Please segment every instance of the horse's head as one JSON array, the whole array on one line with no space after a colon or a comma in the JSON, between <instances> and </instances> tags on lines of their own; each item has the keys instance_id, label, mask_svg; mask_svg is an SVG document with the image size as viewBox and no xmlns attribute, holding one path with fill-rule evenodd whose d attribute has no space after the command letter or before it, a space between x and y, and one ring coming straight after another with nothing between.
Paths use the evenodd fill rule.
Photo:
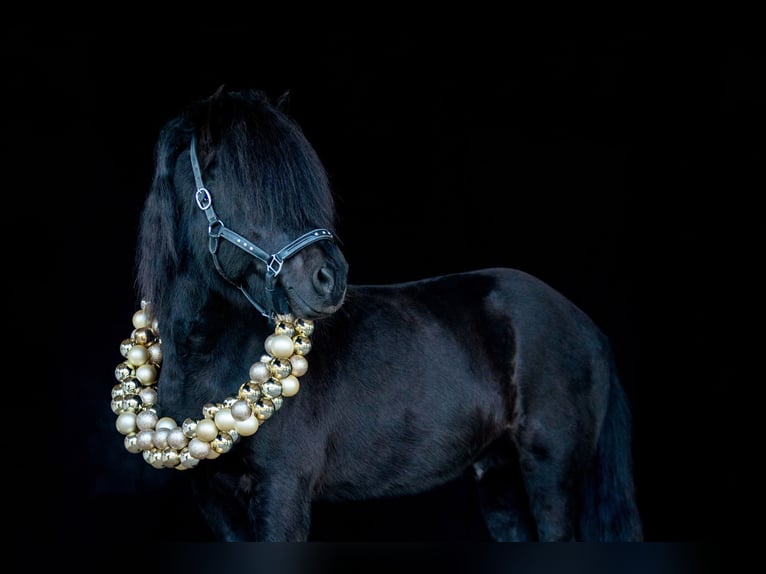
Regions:
<instances>
[{"instance_id":1,"label":"horse's head","mask_svg":"<svg viewBox=\"0 0 766 574\"><path fill-rule=\"evenodd\" d=\"M334 233L334 202L324 168L299 127L260 92L219 92L191 106L185 114L168 123L161 133L156 149L157 169L141 222L138 256L138 285L142 295L163 306L178 303L178 297L190 297L190 305L205 303L213 292L236 307L252 305L264 315L292 313L296 317L315 319L332 314L344 303L348 266Z\"/></svg>"}]
</instances>

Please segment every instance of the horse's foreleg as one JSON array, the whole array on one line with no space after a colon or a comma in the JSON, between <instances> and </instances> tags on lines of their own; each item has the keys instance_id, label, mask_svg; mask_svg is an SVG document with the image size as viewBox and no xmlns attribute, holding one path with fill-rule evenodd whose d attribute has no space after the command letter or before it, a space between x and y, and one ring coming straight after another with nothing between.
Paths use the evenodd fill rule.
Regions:
<instances>
[{"instance_id":1,"label":"horse's foreleg","mask_svg":"<svg viewBox=\"0 0 766 574\"><path fill-rule=\"evenodd\" d=\"M248 512L255 540L265 542L296 542L307 541L309 534L311 522L311 501L308 488L299 479L292 477L278 476L260 482L255 488L254 495L251 499Z\"/></svg>"}]
</instances>

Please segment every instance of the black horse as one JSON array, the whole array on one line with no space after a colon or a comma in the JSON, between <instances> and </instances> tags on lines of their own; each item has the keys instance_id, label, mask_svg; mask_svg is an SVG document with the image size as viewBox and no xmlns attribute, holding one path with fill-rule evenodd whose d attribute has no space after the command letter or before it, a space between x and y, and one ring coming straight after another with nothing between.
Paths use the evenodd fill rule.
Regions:
<instances>
[{"instance_id":1,"label":"black horse","mask_svg":"<svg viewBox=\"0 0 766 574\"><path fill-rule=\"evenodd\" d=\"M184 469L210 530L222 540L302 541L310 534L312 502L376 499L423 493L471 472L489 533L498 541L642 541L632 471L630 409L618 378L609 342L589 317L557 291L524 271L505 268L483 269L390 285L347 285L347 264L336 237L334 200L324 168L306 137L281 105L258 91L226 91L222 88L165 125L156 146L156 172L141 218L137 255L137 294L148 303L134 317L134 330L122 345L126 361L118 366L112 404L127 448L157 468Z\"/></svg>"}]
</instances>

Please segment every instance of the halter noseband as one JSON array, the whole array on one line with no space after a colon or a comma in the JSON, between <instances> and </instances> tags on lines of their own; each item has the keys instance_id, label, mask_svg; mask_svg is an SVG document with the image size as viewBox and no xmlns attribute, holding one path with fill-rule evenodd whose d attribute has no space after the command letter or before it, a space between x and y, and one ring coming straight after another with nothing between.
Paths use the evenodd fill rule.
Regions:
<instances>
[{"instance_id":1,"label":"halter noseband","mask_svg":"<svg viewBox=\"0 0 766 574\"><path fill-rule=\"evenodd\" d=\"M204 186L196 153L196 139L193 134L189 151L197 189L195 199L197 205L205 214L208 220L209 250L213 258L214 264L220 275L230 283L240 289L250 303L266 318L273 319L274 303L273 299L277 277L281 271L284 261L305 247L317 241L324 240L334 240L332 233L327 229L319 228L302 235L285 246L275 253L269 254L254 244L232 230L226 227L216 214L212 206L212 198L209 191ZM228 278L221 268L217 255L219 237L225 239L264 263L266 267L265 278L268 308L262 307L250 296L242 285L238 285Z\"/></svg>"}]
</instances>

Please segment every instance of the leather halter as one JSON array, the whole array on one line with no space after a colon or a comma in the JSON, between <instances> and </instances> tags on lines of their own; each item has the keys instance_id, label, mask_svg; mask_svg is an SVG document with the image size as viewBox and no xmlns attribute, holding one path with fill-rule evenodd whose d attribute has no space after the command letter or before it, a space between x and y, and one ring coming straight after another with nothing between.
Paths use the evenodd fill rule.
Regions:
<instances>
[{"instance_id":1,"label":"leather halter","mask_svg":"<svg viewBox=\"0 0 766 574\"><path fill-rule=\"evenodd\" d=\"M196 205L204 212L208 220L209 250L212 256L216 268L220 275L230 283L240 289L248 301L266 318L273 319L274 311L274 304L273 300L277 278L282 268L284 261L312 243L322 240L334 240L334 236L329 230L322 228L315 229L304 234L286 245L275 253L269 254L242 236L225 226L216 214L212 206L212 198L210 193L204 186L196 153L196 137L192 136L190 151L191 162L197 189L195 196ZM243 286L232 281L223 271L218 260L217 253L220 238L224 239L266 264L265 284L267 307L260 306L247 292Z\"/></svg>"}]
</instances>

